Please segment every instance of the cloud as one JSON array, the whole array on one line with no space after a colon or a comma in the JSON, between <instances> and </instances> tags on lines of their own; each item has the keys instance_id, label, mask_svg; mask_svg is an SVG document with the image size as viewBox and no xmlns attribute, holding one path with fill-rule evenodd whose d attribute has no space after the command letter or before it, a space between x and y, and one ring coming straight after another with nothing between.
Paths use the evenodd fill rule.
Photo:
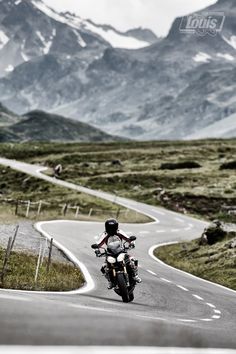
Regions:
<instances>
[{"instance_id":1,"label":"cloud","mask_svg":"<svg viewBox=\"0 0 236 354\"><path fill-rule=\"evenodd\" d=\"M166 35L173 21L176 17L185 15L192 12L199 10L216 2L216 0L200 0L196 1L186 0L107 0L45 0L43 1L52 7L61 11L68 10L77 14L83 18L87 18L91 19L95 22L102 24L110 24L116 28L123 31L136 27L144 27L152 29L157 35Z\"/></svg>"}]
</instances>

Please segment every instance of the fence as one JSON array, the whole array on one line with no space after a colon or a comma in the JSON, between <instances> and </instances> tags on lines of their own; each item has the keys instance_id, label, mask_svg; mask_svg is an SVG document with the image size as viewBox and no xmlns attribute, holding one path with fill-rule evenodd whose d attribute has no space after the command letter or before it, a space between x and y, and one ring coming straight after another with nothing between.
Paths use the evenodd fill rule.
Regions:
<instances>
[{"instance_id":1,"label":"fence","mask_svg":"<svg viewBox=\"0 0 236 354\"><path fill-rule=\"evenodd\" d=\"M40 270L43 264L45 257L46 259L46 269L47 273L49 273L52 260L53 239L52 237L48 245L48 243L47 239L43 237L41 238L40 236L40 246L38 256L37 264L35 270L34 283L36 287L37 283L37 282ZM13 235L8 238L7 246L5 252L3 255L2 265L0 271L0 280L1 286L5 287L4 286L5 277L6 277L9 270L9 264L12 253L15 243L19 230L19 225L17 225L14 231ZM48 255L45 255L47 251Z\"/></svg>"},{"instance_id":2,"label":"fence","mask_svg":"<svg viewBox=\"0 0 236 354\"><path fill-rule=\"evenodd\" d=\"M109 210L93 208L85 208L78 205L72 205L69 203L60 204L56 203L50 203L42 200L35 202L28 200L1 199L0 203L4 204L11 204L13 211L16 216L22 216L26 218L38 218L49 211L53 211L53 214L59 217L63 216L64 217L69 216L75 219L84 218L95 218L101 216L105 216L117 218L128 219L132 212L132 219L137 222L138 218L138 213L133 211L129 209L124 209L118 208L113 210Z\"/></svg>"}]
</instances>

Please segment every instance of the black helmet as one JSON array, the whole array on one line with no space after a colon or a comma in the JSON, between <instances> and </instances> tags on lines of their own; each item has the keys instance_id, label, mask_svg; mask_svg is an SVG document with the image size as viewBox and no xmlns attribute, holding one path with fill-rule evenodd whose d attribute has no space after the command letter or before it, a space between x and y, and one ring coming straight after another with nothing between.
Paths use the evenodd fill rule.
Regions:
<instances>
[{"instance_id":1,"label":"black helmet","mask_svg":"<svg viewBox=\"0 0 236 354\"><path fill-rule=\"evenodd\" d=\"M117 220L115 219L108 219L105 223L105 231L106 231L108 235L113 236L117 233L119 225Z\"/></svg>"}]
</instances>

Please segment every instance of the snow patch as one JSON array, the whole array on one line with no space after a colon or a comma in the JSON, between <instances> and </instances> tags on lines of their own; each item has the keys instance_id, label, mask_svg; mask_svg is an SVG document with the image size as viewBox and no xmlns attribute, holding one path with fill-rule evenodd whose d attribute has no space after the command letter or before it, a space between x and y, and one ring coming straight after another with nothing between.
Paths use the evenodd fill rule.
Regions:
<instances>
[{"instance_id":1,"label":"snow patch","mask_svg":"<svg viewBox=\"0 0 236 354\"><path fill-rule=\"evenodd\" d=\"M227 39L227 38L223 36L223 39L232 47L236 50L236 36L231 36L230 39Z\"/></svg>"},{"instance_id":2,"label":"snow patch","mask_svg":"<svg viewBox=\"0 0 236 354\"><path fill-rule=\"evenodd\" d=\"M18 0L16 1L15 2L16 7L18 5L22 2L22 0Z\"/></svg>"},{"instance_id":3,"label":"snow patch","mask_svg":"<svg viewBox=\"0 0 236 354\"><path fill-rule=\"evenodd\" d=\"M9 37L2 31L0 31L0 50L8 43L9 39Z\"/></svg>"},{"instance_id":4,"label":"snow patch","mask_svg":"<svg viewBox=\"0 0 236 354\"><path fill-rule=\"evenodd\" d=\"M53 29L52 36L51 34L50 39L48 42L41 33L40 31L36 31L36 34L42 43L44 47L43 50L43 52L45 55L49 53L51 47L53 42L53 38L55 37L56 33L56 29Z\"/></svg>"},{"instance_id":5,"label":"snow patch","mask_svg":"<svg viewBox=\"0 0 236 354\"><path fill-rule=\"evenodd\" d=\"M21 55L24 61L27 62L30 60L28 56L23 52L21 52Z\"/></svg>"},{"instance_id":6,"label":"snow patch","mask_svg":"<svg viewBox=\"0 0 236 354\"><path fill-rule=\"evenodd\" d=\"M74 32L78 39L78 42L80 46L84 48L85 47L88 45L86 43L81 36L78 31L74 30L73 32Z\"/></svg>"},{"instance_id":7,"label":"snow patch","mask_svg":"<svg viewBox=\"0 0 236 354\"><path fill-rule=\"evenodd\" d=\"M150 43L143 41L139 40L135 38L124 35L121 34L111 29L106 30L100 27L98 27L89 22L85 22L84 24L84 28L92 32L97 34L103 38L108 42L115 48L136 49L143 48L151 45L150 44Z\"/></svg>"},{"instance_id":8,"label":"snow patch","mask_svg":"<svg viewBox=\"0 0 236 354\"><path fill-rule=\"evenodd\" d=\"M32 0L32 2L40 11L44 13L48 16L59 22L67 24L71 27L79 30L83 28L88 30L93 33L98 35L111 44L114 48L137 49L145 47L150 46L150 43L136 39L137 38L130 37L117 32L111 29L106 30L87 21L83 20L78 16L75 16L69 13L61 14L58 13L40 1ZM80 41L80 45L84 48L86 44L81 37Z\"/></svg>"},{"instance_id":9,"label":"snow patch","mask_svg":"<svg viewBox=\"0 0 236 354\"><path fill-rule=\"evenodd\" d=\"M199 52L194 58L193 56L193 60L197 62L201 62L208 63L210 61L211 57L211 56L206 53L202 52Z\"/></svg>"},{"instance_id":10,"label":"snow patch","mask_svg":"<svg viewBox=\"0 0 236 354\"><path fill-rule=\"evenodd\" d=\"M232 61L234 60L234 57L231 55L226 53L226 54L221 53L217 53L217 57L224 58L225 60Z\"/></svg>"},{"instance_id":11,"label":"snow patch","mask_svg":"<svg viewBox=\"0 0 236 354\"><path fill-rule=\"evenodd\" d=\"M31 59L24 53L25 45L25 39L21 45L21 55L24 61L27 62Z\"/></svg>"},{"instance_id":12,"label":"snow patch","mask_svg":"<svg viewBox=\"0 0 236 354\"><path fill-rule=\"evenodd\" d=\"M14 69L15 68L11 65L8 65L5 69L6 72L12 72Z\"/></svg>"},{"instance_id":13,"label":"snow patch","mask_svg":"<svg viewBox=\"0 0 236 354\"><path fill-rule=\"evenodd\" d=\"M33 0L32 1L32 2L34 5L36 7L42 12L51 18L59 22L69 24L67 25L71 25L68 20L67 20L65 16L61 15L52 9L42 2L41 1ZM77 28L76 26L75 28Z\"/></svg>"}]
</instances>

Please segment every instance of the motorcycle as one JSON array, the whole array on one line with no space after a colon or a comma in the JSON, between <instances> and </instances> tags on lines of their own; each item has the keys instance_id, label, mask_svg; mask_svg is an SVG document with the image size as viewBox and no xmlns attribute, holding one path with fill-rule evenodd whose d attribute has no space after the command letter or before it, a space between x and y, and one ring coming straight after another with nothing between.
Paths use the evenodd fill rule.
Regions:
<instances>
[{"instance_id":1,"label":"motorcycle","mask_svg":"<svg viewBox=\"0 0 236 354\"><path fill-rule=\"evenodd\" d=\"M130 258L127 251L134 247L134 245L130 246L130 243L127 247L127 242L122 243L121 241L116 241L108 243L107 250L102 246L103 252L101 252L97 244L93 244L91 247L95 250L96 257L105 257L109 273L110 278L114 286L113 290L120 296L122 297L123 302L127 303L134 300L134 291L136 283L134 279L133 272L132 268L130 264ZM136 236L131 236L130 238L131 242L136 240Z\"/></svg>"}]
</instances>

